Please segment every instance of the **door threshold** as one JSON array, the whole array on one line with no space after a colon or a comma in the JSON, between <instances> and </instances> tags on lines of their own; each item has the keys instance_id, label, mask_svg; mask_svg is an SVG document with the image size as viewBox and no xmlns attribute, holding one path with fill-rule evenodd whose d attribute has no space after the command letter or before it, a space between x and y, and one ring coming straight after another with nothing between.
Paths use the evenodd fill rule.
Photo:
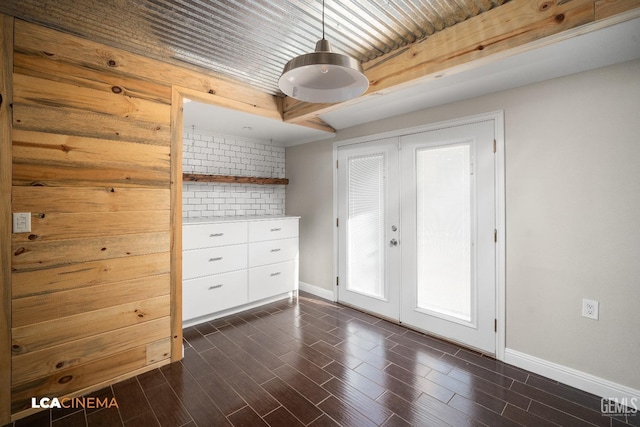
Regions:
<instances>
[{"instance_id":1,"label":"door threshold","mask_svg":"<svg viewBox=\"0 0 640 427\"><path fill-rule=\"evenodd\" d=\"M336 304L349 308L354 310L402 327L410 331L416 332L425 336L431 338L450 344L480 356L489 358L497 361L498 360L495 354L486 352L468 345L421 329L392 318L378 314L350 304L337 301Z\"/></svg>"}]
</instances>

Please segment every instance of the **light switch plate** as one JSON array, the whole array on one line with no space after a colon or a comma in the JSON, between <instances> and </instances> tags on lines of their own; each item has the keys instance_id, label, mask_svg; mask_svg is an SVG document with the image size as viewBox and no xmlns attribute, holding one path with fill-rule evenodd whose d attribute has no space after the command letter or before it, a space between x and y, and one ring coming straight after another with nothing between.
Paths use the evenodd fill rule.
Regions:
<instances>
[{"instance_id":1,"label":"light switch plate","mask_svg":"<svg viewBox=\"0 0 640 427\"><path fill-rule=\"evenodd\" d=\"M13 213L13 233L26 233L31 232L31 213Z\"/></svg>"}]
</instances>

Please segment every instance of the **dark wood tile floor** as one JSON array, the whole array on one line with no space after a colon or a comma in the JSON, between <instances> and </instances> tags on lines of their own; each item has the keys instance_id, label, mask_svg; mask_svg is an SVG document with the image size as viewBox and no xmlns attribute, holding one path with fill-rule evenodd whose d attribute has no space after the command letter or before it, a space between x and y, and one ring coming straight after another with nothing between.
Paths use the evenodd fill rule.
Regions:
<instances>
[{"instance_id":1,"label":"dark wood tile floor","mask_svg":"<svg viewBox=\"0 0 640 427\"><path fill-rule=\"evenodd\" d=\"M412 331L365 314L302 293L298 300L286 300L185 329L185 360L119 383L98 392L99 396L115 396L119 407L92 411L45 411L15 423L15 427L30 426L74 427L79 426L284 426L344 426L348 427L385 426L571 426L640 426L640 415L627 418L602 416L600 398L456 346Z\"/></svg>"}]
</instances>

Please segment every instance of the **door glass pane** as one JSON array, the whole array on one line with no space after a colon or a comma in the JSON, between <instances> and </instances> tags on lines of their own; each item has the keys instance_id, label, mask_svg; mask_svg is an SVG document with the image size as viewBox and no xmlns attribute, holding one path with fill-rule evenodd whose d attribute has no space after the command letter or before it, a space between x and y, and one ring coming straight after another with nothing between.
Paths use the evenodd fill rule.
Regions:
<instances>
[{"instance_id":1,"label":"door glass pane","mask_svg":"<svg viewBox=\"0 0 640 427\"><path fill-rule=\"evenodd\" d=\"M347 236L347 290L384 298L384 165L384 154L376 154L368 156L356 157L348 159L348 213Z\"/></svg>"},{"instance_id":2,"label":"door glass pane","mask_svg":"<svg viewBox=\"0 0 640 427\"><path fill-rule=\"evenodd\" d=\"M417 189L417 302L418 308L467 321L471 320L472 285L471 280L471 191L470 144L461 144L420 150L416 153Z\"/></svg>"}]
</instances>

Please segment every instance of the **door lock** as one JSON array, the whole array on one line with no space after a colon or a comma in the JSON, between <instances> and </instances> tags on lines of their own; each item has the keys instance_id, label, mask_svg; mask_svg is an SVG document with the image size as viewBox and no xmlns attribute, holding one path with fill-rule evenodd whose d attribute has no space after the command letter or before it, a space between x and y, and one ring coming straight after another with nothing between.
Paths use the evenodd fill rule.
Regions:
<instances>
[{"instance_id":1,"label":"door lock","mask_svg":"<svg viewBox=\"0 0 640 427\"><path fill-rule=\"evenodd\" d=\"M395 239L391 239L390 244L392 246L396 246L398 245L398 241L394 238Z\"/></svg>"},{"instance_id":2,"label":"door lock","mask_svg":"<svg viewBox=\"0 0 640 427\"><path fill-rule=\"evenodd\" d=\"M392 225L391 229L393 230L391 231L395 231L393 232L397 231L398 228L396 227L398 226Z\"/></svg>"}]
</instances>

